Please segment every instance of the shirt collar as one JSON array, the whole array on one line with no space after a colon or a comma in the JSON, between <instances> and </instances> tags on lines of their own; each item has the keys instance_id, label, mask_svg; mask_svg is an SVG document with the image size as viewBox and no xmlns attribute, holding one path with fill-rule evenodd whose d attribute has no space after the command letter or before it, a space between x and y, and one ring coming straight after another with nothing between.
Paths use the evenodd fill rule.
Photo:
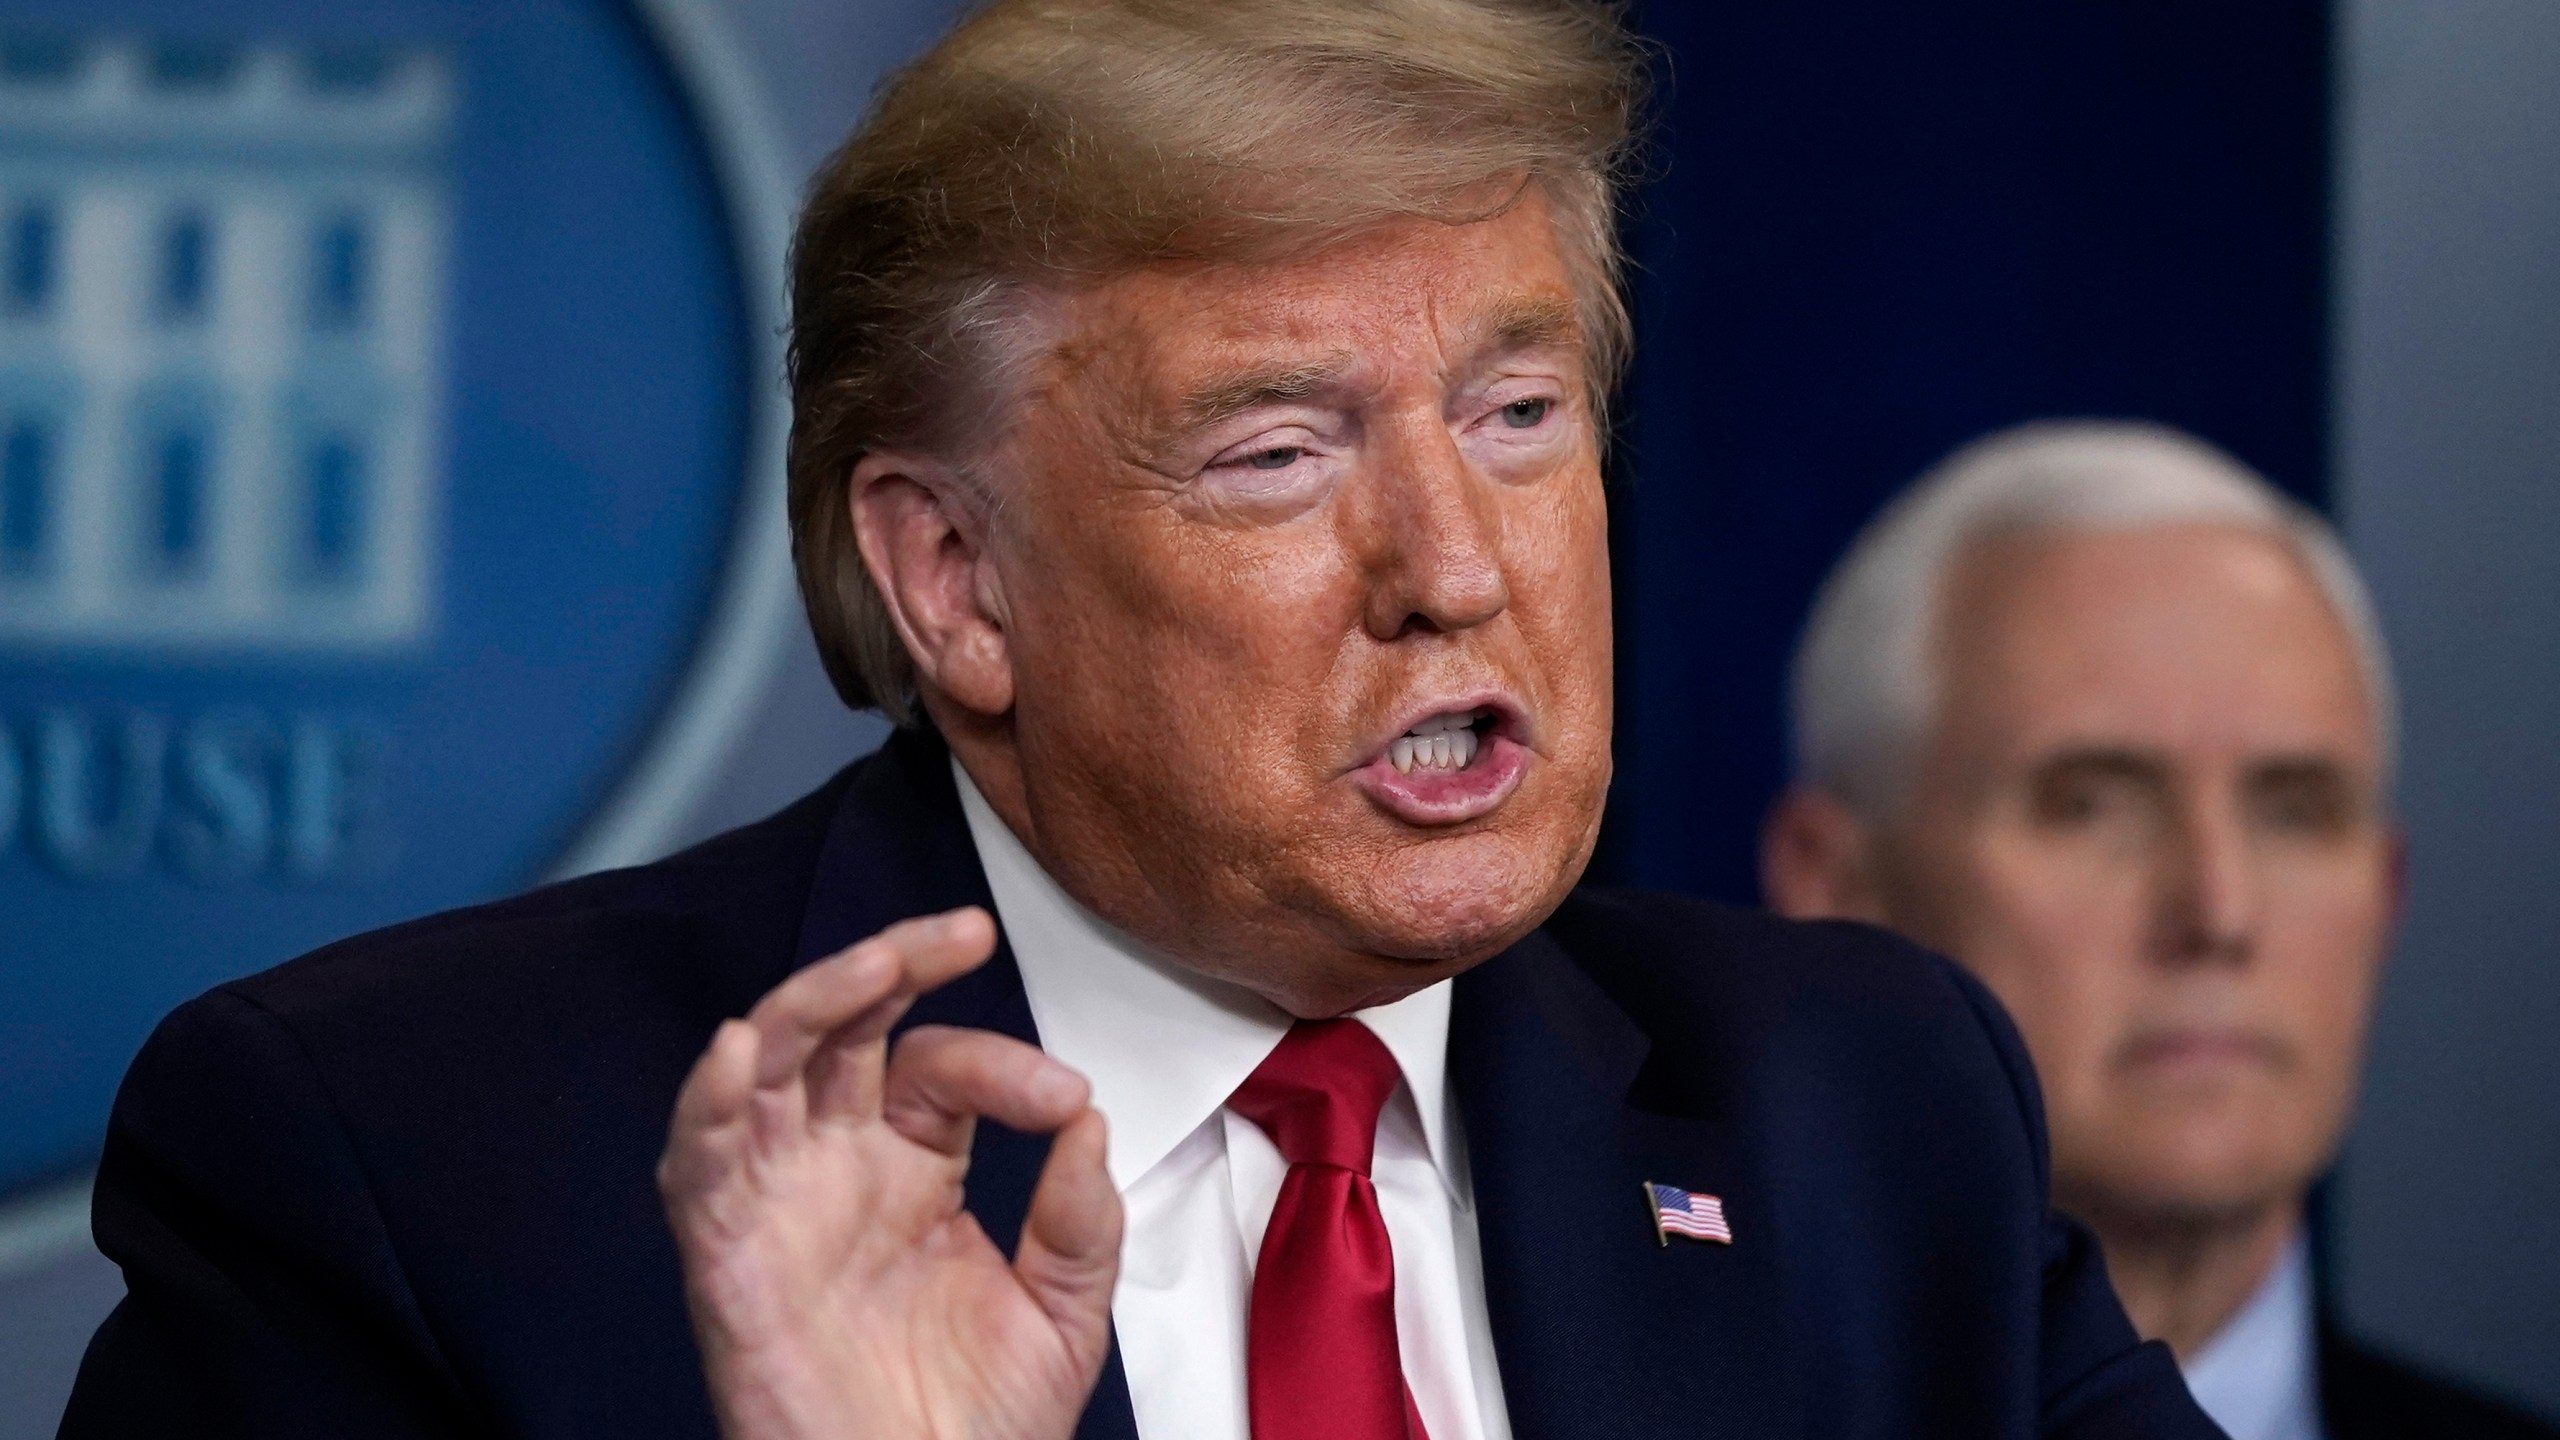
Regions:
<instances>
[{"instance_id":1,"label":"shirt collar","mask_svg":"<svg viewBox=\"0 0 2560 1440\"><path fill-rule=\"evenodd\" d=\"M2198 1404L2235 1440L2291 1440L2319 1435L2314 1306L2306 1239L2297 1233L2253 1295L2181 1369Z\"/></svg>"},{"instance_id":2,"label":"shirt collar","mask_svg":"<svg viewBox=\"0 0 2560 1440\"><path fill-rule=\"evenodd\" d=\"M1023 983L1042 1047L1087 1077L1109 1126L1108 1167L1115 1185L1125 1191L1210 1117L1276 1046L1291 1024L1289 1015L1250 991L1200 973L1154 950L1086 909L1051 878L990 806L955 757L952 768L967 822ZM1383 1041L1400 1068L1435 1168L1460 1204L1468 1194L1446 1080L1446 1051L1452 987L1445 980L1393 1003L1353 1013Z\"/></svg>"}]
</instances>

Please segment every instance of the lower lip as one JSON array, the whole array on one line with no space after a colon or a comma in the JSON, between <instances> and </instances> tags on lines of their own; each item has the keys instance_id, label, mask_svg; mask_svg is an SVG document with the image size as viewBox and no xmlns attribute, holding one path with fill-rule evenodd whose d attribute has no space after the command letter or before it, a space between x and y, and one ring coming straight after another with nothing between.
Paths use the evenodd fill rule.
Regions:
<instances>
[{"instance_id":1,"label":"lower lip","mask_svg":"<svg viewBox=\"0 0 2560 1440\"><path fill-rule=\"evenodd\" d=\"M2129 1068L2160 1074L2211 1073L2240 1068L2272 1067L2278 1060L2271 1045L2252 1036L2204 1033L2162 1035L2136 1043L2125 1058Z\"/></svg>"},{"instance_id":2,"label":"lower lip","mask_svg":"<svg viewBox=\"0 0 2560 1440\"><path fill-rule=\"evenodd\" d=\"M1528 767L1529 754L1526 747L1507 737L1494 735L1483 738L1471 763L1456 771L1420 766L1402 773L1383 755L1353 773L1353 777L1374 802L1397 818L1418 826L1450 826L1479 818L1499 808L1518 787Z\"/></svg>"}]
</instances>

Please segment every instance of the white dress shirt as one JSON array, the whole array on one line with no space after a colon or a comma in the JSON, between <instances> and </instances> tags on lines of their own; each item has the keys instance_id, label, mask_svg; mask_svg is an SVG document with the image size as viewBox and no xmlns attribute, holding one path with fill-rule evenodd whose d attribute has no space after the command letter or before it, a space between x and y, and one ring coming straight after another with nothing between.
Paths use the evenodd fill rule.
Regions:
<instances>
[{"instance_id":1,"label":"white dress shirt","mask_svg":"<svg viewBox=\"0 0 2560 1440\"><path fill-rule=\"evenodd\" d=\"M2182 1368L2196 1402L2235 1440L2323 1440L2318 1404L2314 1306L2306 1241L2298 1234L2250 1300Z\"/></svg>"},{"instance_id":2,"label":"white dress shirt","mask_svg":"<svg viewBox=\"0 0 2560 1440\"><path fill-rule=\"evenodd\" d=\"M1086 1076L1109 1127L1108 1168L1126 1208L1126 1231L1112 1316L1142 1440L1248 1440L1246 1326L1253 1268L1287 1166L1266 1134L1223 1104L1287 1033L1291 1018L1256 995L1176 965L1086 910L1045 873L954 763L962 804L1045 1049ZM1404 1079L1380 1117L1372 1175L1395 1257L1397 1333L1404 1373L1430 1440L1510 1440L1485 1303L1478 1235L1461 1127L1445 1079L1450 987L1444 982L1395 1003L1355 1013L1392 1052Z\"/></svg>"}]
</instances>

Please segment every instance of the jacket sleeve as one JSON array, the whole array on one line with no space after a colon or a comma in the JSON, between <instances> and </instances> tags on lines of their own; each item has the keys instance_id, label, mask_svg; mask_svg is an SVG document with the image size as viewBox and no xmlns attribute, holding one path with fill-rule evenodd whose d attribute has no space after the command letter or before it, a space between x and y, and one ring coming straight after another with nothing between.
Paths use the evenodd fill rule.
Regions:
<instances>
[{"instance_id":1,"label":"jacket sleeve","mask_svg":"<svg viewBox=\"0 0 2560 1440\"><path fill-rule=\"evenodd\" d=\"M2111 1287L2095 1238L2078 1222L2050 1209L2050 1149L2040 1093L2024 1043L1998 1001L1972 977L1951 964L1950 972L1991 1039L2019 1103L2032 1151L2043 1221L2042 1311L2038 1355L2039 1433L2048 1440L2224 1440L2223 1431L2196 1406L2165 1343L2139 1340Z\"/></svg>"},{"instance_id":2,"label":"jacket sleeve","mask_svg":"<svg viewBox=\"0 0 2560 1440\"><path fill-rule=\"evenodd\" d=\"M440 1436L483 1432L408 1287L358 1154L314 1067L284 1023L246 998L219 989L181 1008L161 1024L129 1071L115 1104L96 1185L93 1220L98 1247L122 1268L128 1291L89 1345L60 1433L67 1440L152 1436Z\"/></svg>"}]
</instances>

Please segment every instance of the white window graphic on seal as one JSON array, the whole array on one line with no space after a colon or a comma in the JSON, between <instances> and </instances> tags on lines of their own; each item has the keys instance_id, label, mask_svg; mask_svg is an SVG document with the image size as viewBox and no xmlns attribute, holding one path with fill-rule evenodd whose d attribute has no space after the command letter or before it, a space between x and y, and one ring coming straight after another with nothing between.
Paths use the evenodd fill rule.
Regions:
<instances>
[{"instance_id":1,"label":"white window graphic on seal","mask_svg":"<svg viewBox=\"0 0 2560 1440\"><path fill-rule=\"evenodd\" d=\"M434 625L443 492L441 348L450 217L443 157L454 112L450 70L441 55L360 47L285 48L110 36L0 39L0 643L117 650L375 652L417 643Z\"/></svg>"}]
</instances>

